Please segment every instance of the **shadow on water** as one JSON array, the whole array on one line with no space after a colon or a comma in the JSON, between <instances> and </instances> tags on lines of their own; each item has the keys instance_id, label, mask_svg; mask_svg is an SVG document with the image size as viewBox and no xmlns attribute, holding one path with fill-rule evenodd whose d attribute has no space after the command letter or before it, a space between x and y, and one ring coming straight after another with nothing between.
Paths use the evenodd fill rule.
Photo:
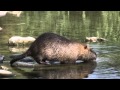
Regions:
<instances>
[{"instance_id":1,"label":"shadow on water","mask_svg":"<svg viewBox=\"0 0 120 90\"><path fill-rule=\"evenodd\" d=\"M16 73L16 77L14 77L14 79L18 78L33 79L81 79L89 77L89 74L93 73L95 68L96 68L97 64L95 61L91 61L93 62L83 63L83 62L79 64L69 65L70 64L64 65L48 65L42 66L40 65L33 68L27 68L27 69L20 67L21 68L17 67L12 68ZM17 75L22 75L18 77Z\"/></svg>"},{"instance_id":2,"label":"shadow on water","mask_svg":"<svg viewBox=\"0 0 120 90\"><path fill-rule=\"evenodd\" d=\"M25 46L27 47L24 47L20 46L22 47L13 46L9 46L9 51L13 53L17 53L21 52L22 53L26 51L29 47Z\"/></svg>"}]
</instances>

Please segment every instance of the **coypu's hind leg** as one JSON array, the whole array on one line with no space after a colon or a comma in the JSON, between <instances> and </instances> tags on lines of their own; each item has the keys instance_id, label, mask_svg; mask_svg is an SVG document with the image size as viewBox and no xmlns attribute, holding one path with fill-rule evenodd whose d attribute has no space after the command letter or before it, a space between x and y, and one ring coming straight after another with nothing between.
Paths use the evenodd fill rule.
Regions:
<instances>
[{"instance_id":1,"label":"coypu's hind leg","mask_svg":"<svg viewBox=\"0 0 120 90\"><path fill-rule=\"evenodd\" d=\"M42 64L42 57L38 56L35 56L33 57L35 61L39 64Z\"/></svg>"},{"instance_id":2,"label":"coypu's hind leg","mask_svg":"<svg viewBox=\"0 0 120 90\"><path fill-rule=\"evenodd\" d=\"M60 61L60 64L65 64L65 61Z\"/></svg>"},{"instance_id":3,"label":"coypu's hind leg","mask_svg":"<svg viewBox=\"0 0 120 90\"><path fill-rule=\"evenodd\" d=\"M60 61L60 64L75 64L77 62L74 60L67 60L63 61Z\"/></svg>"},{"instance_id":4,"label":"coypu's hind leg","mask_svg":"<svg viewBox=\"0 0 120 90\"><path fill-rule=\"evenodd\" d=\"M33 57L35 61L39 64L47 64L48 65L50 63L46 62L47 58L44 58L38 55L38 56Z\"/></svg>"}]
</instances>

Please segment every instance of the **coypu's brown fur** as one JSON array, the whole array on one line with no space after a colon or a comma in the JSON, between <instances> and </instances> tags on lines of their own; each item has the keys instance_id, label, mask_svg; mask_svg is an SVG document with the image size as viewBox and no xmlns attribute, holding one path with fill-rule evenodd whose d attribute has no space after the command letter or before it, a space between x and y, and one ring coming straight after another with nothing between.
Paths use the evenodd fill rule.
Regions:
<instances>
[{"instance_id":1,"label":"coypu's brown fur","mask_svg":"<svg viewBox=\"0 0 120 90\"><path fill-rule=\"evenodd\" d=\"M67 39L59 35L52 33L45 33L41 35L31 44L30 48L26 51L26 52L10 61L11 67L13 63L27 56L29 56L33 57L36 62L40 64L45 62L46 60L50 61L51 60L58 60L62 63L75 63L77 59L78 60L89 61L96 59L96 53L85 44Z\"/></svg>"}]
</instances>

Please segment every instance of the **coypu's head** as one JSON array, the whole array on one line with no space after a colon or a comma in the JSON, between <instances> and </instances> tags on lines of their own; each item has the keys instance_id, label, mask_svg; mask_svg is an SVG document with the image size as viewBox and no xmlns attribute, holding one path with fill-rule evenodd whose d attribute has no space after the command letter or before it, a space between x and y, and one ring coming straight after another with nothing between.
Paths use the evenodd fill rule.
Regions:
<instances>
[{"instance_id":1,"label":"coypu's head","mask_svg":"<svg viewBox=\"0 0 120 90\"><path fill-rule=\"evenodd\" d=\"M80 55L79 54L80 59L86 62L89 61L96 60L97 56L97 53L96 55L95 51L92 50L89 46L85 44L81 44Z\"/></svg>"}]
</instances>

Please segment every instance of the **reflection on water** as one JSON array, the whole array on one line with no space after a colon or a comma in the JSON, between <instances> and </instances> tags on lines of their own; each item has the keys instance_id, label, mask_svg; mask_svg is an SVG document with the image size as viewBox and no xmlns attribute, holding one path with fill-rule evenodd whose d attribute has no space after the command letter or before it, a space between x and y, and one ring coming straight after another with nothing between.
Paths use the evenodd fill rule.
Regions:
<instances>
[{"instance_id":1,"label":"reflection on water","mask_svg":"<svg viewBox=\"0 0 120 90\"><path fill-rule=\"evenodd\" d=\"M89 74L93 73L95 68L96 68L97 63L94 61L93 62L85 63L78 64L72 65L67 64L69 65L56 65L44 66L40 66L33 68L34 69L28 72L24 70L26 69L20 68L12 68L18 73L20 73L27 78L40 79L80 79L89 77ZM17 76L16 78L18 78Z\"/></svg>"},{"instance_id":2,"label":"reflection on water","mask_svg":"<svg viewBox=\"0 0 120 90\"><path fill-rule=\"evenodd\" d=\"M17 47L13 46L15 47L9 47L9 51L13 53L18 53L22 52L22 53L26 51L26 49L27 51L29 47Z\"/></svg>"}]
</instances>

